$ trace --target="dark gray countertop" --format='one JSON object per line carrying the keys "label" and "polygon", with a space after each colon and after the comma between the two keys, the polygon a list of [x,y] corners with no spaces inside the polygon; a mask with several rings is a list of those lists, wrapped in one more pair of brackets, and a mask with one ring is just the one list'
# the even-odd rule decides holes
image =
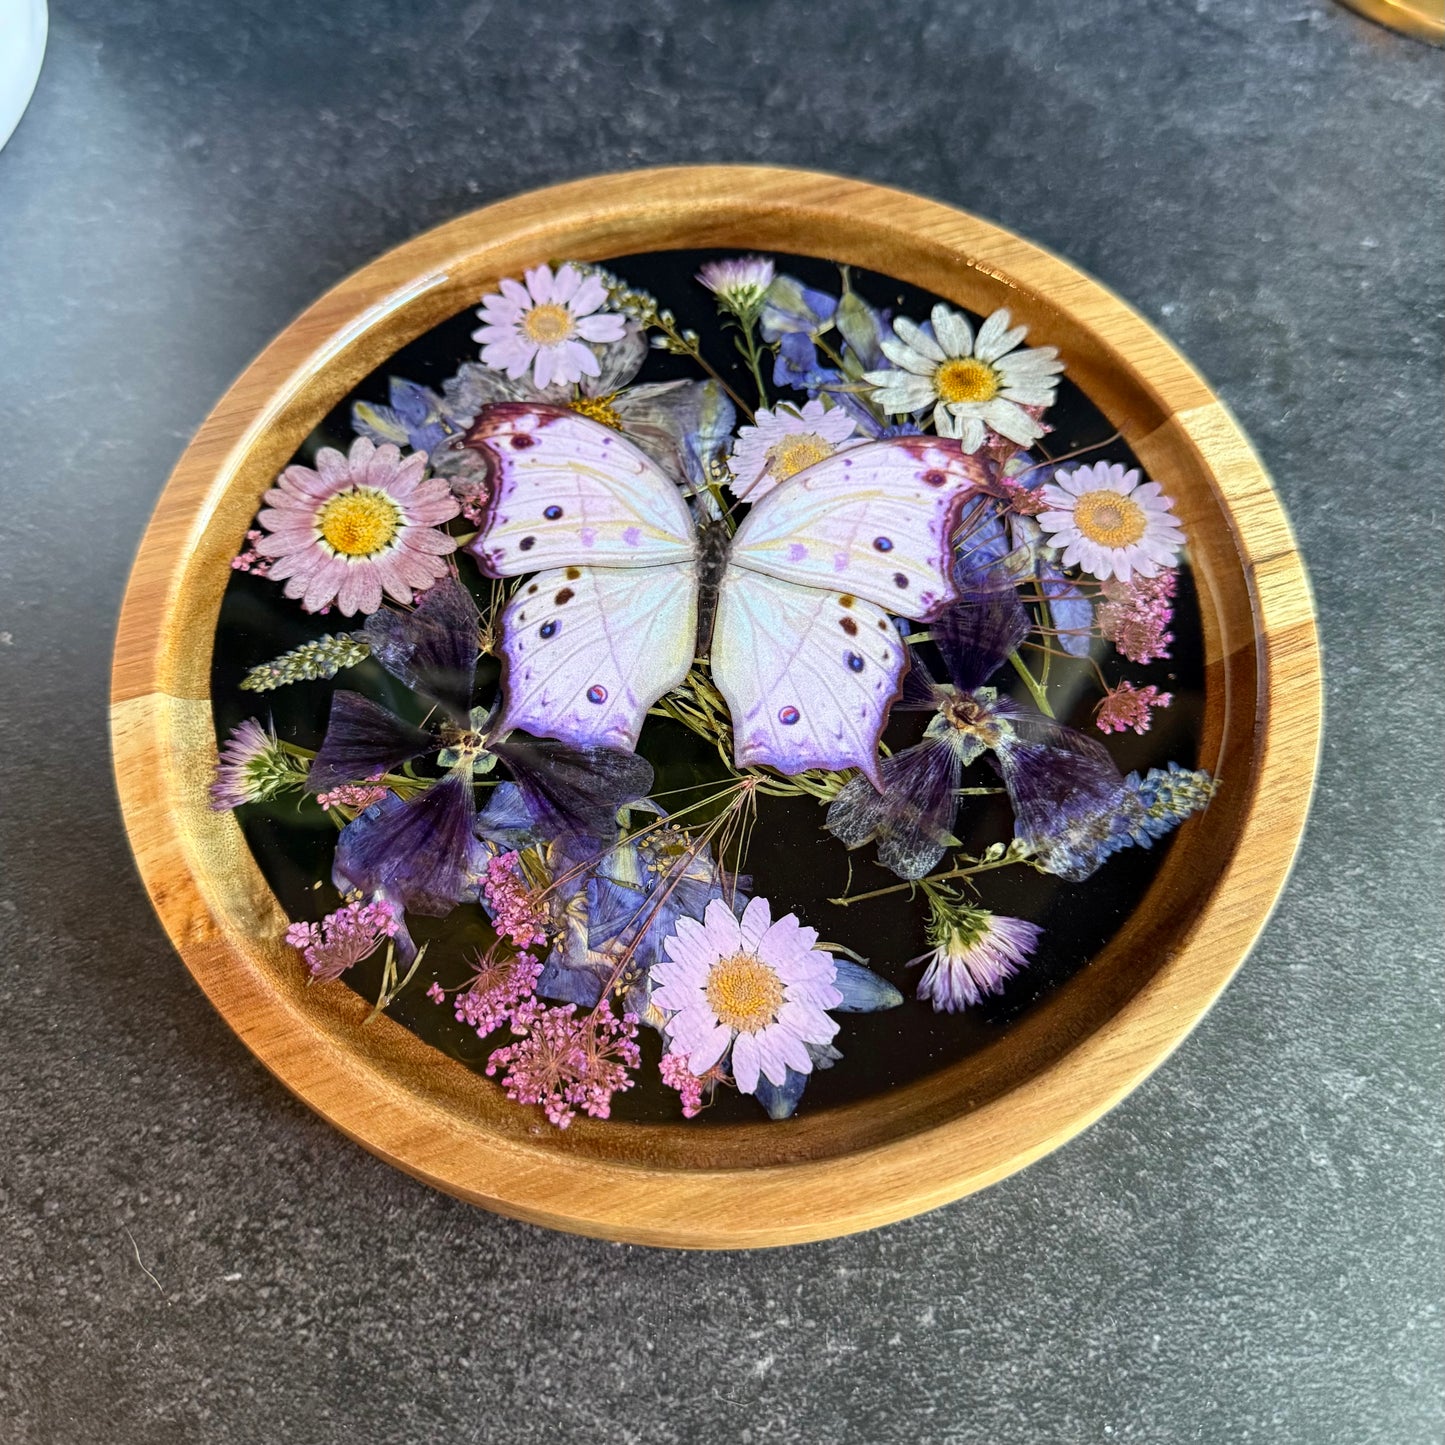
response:
{"label": "dark gray countertop", "polygon": [[[399,1441],[1255,1442],[1407,1445],[1441,1438],[1441,364],[1441,56],[1319,0],[1099,0],[1086,6],[642,1],[632,4],[60,1],[35,102],[0,161],[0,839],[0,1442]],[[113,624],[133,550],[172,462],[226,384],[304,303],[382,249],[466,208],[563,177],[670,161],[766,161],[836,170],[925,192],[996,219],[1076,260],[1143,310],[1197,362],[1254,437],[1295,520],[1317,591],[1327,661],[1328,722],[1319,795],[1296,874],[1250,963],[1191,1040],[1128,1102],[1060,1152],[976,1198],[867,1236],[773,1253],[683,1256],[579,1240],[500,1220],[426,1190],[353,1146],[282,1091],[213,1013],[168,946],[133,872],[109,781],[105,699]]]}

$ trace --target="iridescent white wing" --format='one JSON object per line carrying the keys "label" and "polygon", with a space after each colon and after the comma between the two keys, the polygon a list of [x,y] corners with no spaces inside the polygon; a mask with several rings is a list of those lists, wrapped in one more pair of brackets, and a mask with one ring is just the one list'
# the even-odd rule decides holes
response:
{"label": "iridescent white wing", "polygon": [[485,407],[466,436],[466,446],[482,451],[489,461],[490,496],[484,522],[468,548],[488,575],[513,576],[546,568],[569,565],[634,569],[689,562],[698,550],[693,519],[676,483],[637,447],[618,432],[567,409],[538,404],[506,403]]}
{"label": "iridescent white wing", "polygon": [[729,558],[738,567],[802,586],[864,598],[894,614],[920,620],[933,616],[955,595],[951,577],[951,535],[970,498],[993,489],[981,460],[963,452],[957,441],[923,436],[892,439],[849,448],[795,475],[759,500],[737,530]]}
{"label": "iridescent white wing", "polygon": [[906,649],[896,628],[882,609],[854,595],[802,586],[730,565],[723,578],[711,655],[711,673],[731,712],[737,766],[767,764],[789,775],[813,768],[859,768],[880,789],[876,743],[907,666]]}
{"label": "iridescent white wing", "polygon": [[680,565],[643,568],[599,568],[567,567],[544,571],[524,584],[503,612],[504,708],[497,724],[577,745],[634,749],[646,711],[658,697],[683,681],[694,655],[697,623],[697,570],[690,560]]}

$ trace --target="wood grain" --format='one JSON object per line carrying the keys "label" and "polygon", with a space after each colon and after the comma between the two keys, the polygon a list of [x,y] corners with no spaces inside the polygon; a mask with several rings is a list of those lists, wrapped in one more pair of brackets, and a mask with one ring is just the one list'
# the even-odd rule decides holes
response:
{"label": "wood grain", "polygon": [[[1122,301],[1063,261],[984,221],[909,194],[801,171],[722,167],[643,171],[571,183],[479,210],[416,238],[346,279],[286,328],[224,396],[175,467],[143,543],[121,613],[111,692],[116,781],[139,869],[162,922],[197,981],[248,1046],[293,1091],[358,1142],[421,1179],[500,1212],[554,1227],[640,1243],[703,1248],[779,1245],[860,1230],[943,1204],[1004,1176],[1066,1141],[1133,1089],[1193,1027],[1245,957],[1284,883],[1305,820],[1321,729],[1319,660],[1310,591],[1289,526],[1256,456],[1222,405],[1184,359]],[[208,686],[215,622],[234,556],[264,490],[319,418],[399,347],[469,305],[501,278],[548,258],[598,259],[704,245],[810,253],[891,274],[982,313],[1006,304],[1039,344],[1058,345],[1073,378],[1121,431],[1151,475],[1166,483],[1188,528],[1206,632],[1206,705],[1201,759],[1226,785],[1210,810],[1187,823],[1142,905],[1096,960],[981,1052],[907,1087],[787,1123],[707,1129],[580,1120],[564,1134],[547,1128],[484,1080],[386,1019],[363,1029],[366,1004],[343,986],[308,989],[281,935],[285,921],[231,816],[208,811],[205,788],[216,756]]]}

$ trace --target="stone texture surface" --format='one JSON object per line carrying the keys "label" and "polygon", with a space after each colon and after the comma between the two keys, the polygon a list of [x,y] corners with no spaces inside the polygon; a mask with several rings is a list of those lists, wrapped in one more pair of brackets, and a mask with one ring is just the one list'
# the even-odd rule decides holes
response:
{"label": "stone texture surface", "polygon": [[[1440,57],[1323,0],[1100,0],[1087,6],[682,0],[591,6],[505,0],[216,5],[56,0],[49,57],[32,108],[0,160],[0,842],[0,1438],[7,1442],[504,1441],[1176,1441],[1407,1445],[1440,1438],[1441,489]],[[549,1235],[441,1198],[369,1157],[285,1095],[211,1011],[168,947],[133,874],[108,780],[105,697],[114,614],[146,515],[182,445],[229,380],[304,303],[381,249],[465,208],[558,178],[659,162],[724,160],[810,164],[914,188],[997,218],[1086,266],[1157,321],[1209,375],[1256,440],[1296,521],[1318,595],[1328,667],[1329,718],[1319,796],[1296,874],[1251,963],[1191,1040],[1125,1104],[1068,1148],[977,1198],[865,1237],[756,1256],[679,1256]]]}

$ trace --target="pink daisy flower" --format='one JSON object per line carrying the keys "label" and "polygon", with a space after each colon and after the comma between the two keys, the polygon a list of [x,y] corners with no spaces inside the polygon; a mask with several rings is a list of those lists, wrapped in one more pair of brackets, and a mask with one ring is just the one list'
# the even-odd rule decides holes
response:
{"label": "pink daisy flower", "polygon": [[705,1075],[731,1049],[731,1072],[741,1093],[755,1094],[761,1074],[775,1085],[783,1085],[789,1068],[802,1075],[813,1071],[808,1045],[828,1045],[839,1028],[825,1010],[842,1002],[832,955],[816,949],[817,931],[803,927],[792,913],[773,922],[768,901],[754,897],[739,920],[721,899],[709,902],[702,921],[682,917],[663,945],[665,958],[653,967],[653,1003],[664,1012],[672,1052],[687,1056],[687,1068],[695,1075]]}
{"label": "pink daisy flower", "polygon": [[426,590],[448,571],[442,558],[455,550],[456,541],[435,527],[458,514],[459,507],[445,480],[424,480],[427,453],[416,451],[403,459],[397,447],[358,437],[347,456],[329,447],[318,451],[315,468],[290,465],[264,497],[266,506],[257,519],[269,534],[255,544],[257,551],[272,559],[270,578],[286,581],[285,596],[301,599],[303,609],[314,613],[334,602],[344,615],[376,612],[385,593],[403,604],[411,602],[414,591]]}
{"label": "pink daisy flower", "polygon": [[1055,473],[1053,482],[1038,489],[1048,508],[1037,517],[1051,545],[1063,548],[1063,565],[1080,566],[1099,581],[1115,577],[1128,582],[1133,576],[1154,577],[1161,569],[1174,567],[1184,537],[1170,500],[1155,481],[1141,483],[1139,470],[1101,462]]}
{"label": "pink daisy flower", "polygon": [[729,458],[732,490],[739,499],[754,502],[797,473],[848,447],[862,442],[853,419],[840,408],[826,408],[821,400],[810,400],[799,410],[783,405],[774,410],[761,409],[755,415],[755,424],[741,427]]}
{"label": "pink daisy flower", "polygon": [[556,384],[569,385],[600,374],[599,358],[587,343],[610,343],[623,339],[626,319],[614,313],[598,313],[607,301],[606,289],[597,275],[585,275],[568,262],[554,272],[545,264],[525,272],[526,287],[510,277],[500,282],[501,291],[484,296],[478,315],[484,324],[472,337],[482,344],[481,361],[515,379],[533,369],[535,385],[541,390]]}

